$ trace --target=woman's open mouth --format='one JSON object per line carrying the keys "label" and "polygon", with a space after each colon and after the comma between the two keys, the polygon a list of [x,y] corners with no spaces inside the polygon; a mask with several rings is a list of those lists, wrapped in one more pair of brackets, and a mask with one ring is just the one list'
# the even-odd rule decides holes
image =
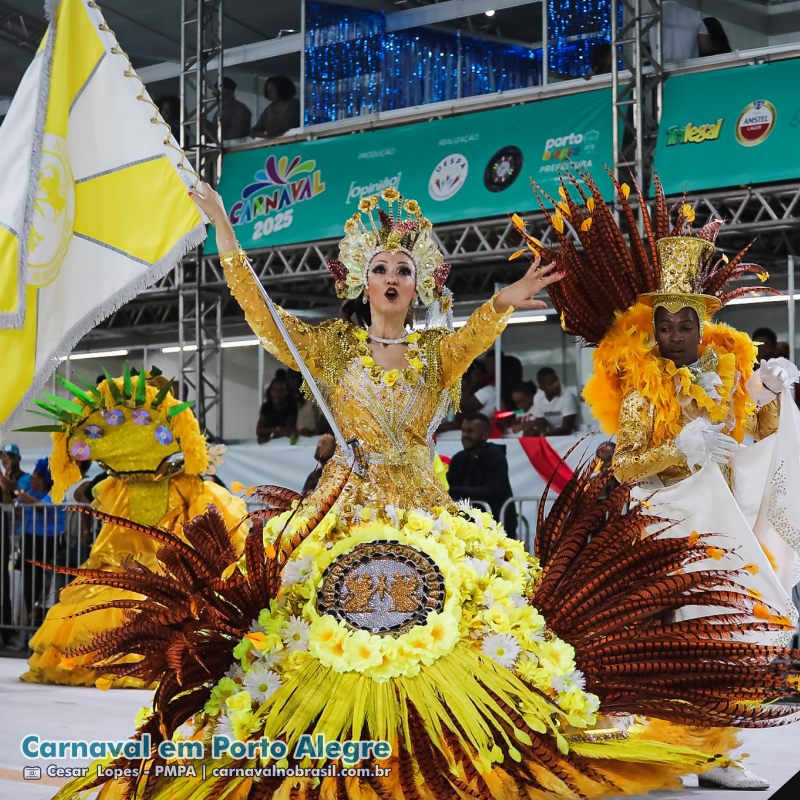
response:
{"label": "woman's open mouth", "polygon": [[399,296],[398,291],[394,288],[391,287],[385,291],[385,297],[390,300],[396,300]]}

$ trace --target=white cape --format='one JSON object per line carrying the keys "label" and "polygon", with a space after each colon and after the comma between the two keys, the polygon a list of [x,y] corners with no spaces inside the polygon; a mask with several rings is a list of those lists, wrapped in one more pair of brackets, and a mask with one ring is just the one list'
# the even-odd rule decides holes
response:
{"label": "white cape", "polygon": [[[649,514],[673,520],[670,535],[687,536],[694,531],[710,536],[710,543],[728,552],[720,559],[709,558],[692,565],[688,569],[741,569],[746,565],[755,565],[757,572],[742,572],[741,582],[779,614],[787,616],[797,625],[798,612],[791,598],[792,589],[798,578],[798,549],[800,545],[800,414],[787,391],[782,399],[782,412],[778,431],[760,442],[741,449],[734,460],[734,494],[730,489],[717,466],[710,463],[691,476],[671,486],[655,488],[651,483],[634,488],[633,497],[647,502]],[[679,614],[683,618],[707,615],[723,609],[685,607]],[[768,643],[787,643],[792,634],[768,635],[763,638]],[[777,574],[763,548],[768,550],[777,566]]]}

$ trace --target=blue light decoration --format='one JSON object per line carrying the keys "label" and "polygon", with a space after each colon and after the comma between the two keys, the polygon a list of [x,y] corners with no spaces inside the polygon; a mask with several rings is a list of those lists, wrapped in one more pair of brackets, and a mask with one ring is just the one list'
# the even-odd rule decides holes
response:
{"label": "blue light decoration", "polygon": [[383,13],[318,2],[308,2],[306,7],[305,66],[305,125],[312,125],[372,113],[379,110],[381,75],[383,67],[383,42],[385,35],[385,18]]}
{"label": "blue light decoration", "polygon": [[[540,85],[542,72],[542,51],[426,28],[387,32],[384,13],[315,1],[306,5],[305,76],[306,85],[305,124],[312,125],[379,112]],[[590,73],[589,58],[594,45],[611,40],[611,0],[546,0],[548,35],[548,66],[551,74],[577,78]]]}
{"label": "blue light decoration", "polygon": [[[597,44],[611,41],[611,0],[547,0],[548,50],[548,68],[550,72],[569,77],[580,77],[590,74],[590,53]],[[622,3],[618,3],[618,24],[622,25]]]}

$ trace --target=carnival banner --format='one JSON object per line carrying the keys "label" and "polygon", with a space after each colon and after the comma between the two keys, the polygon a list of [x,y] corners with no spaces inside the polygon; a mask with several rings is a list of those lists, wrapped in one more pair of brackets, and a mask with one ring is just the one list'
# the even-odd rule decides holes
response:
{"label": "carnival banner", "polygon": [[0,401],[0,431],[7,429],[16,411],[41,388],[59,361],[98,322],[171,269],[183,255],[206,236],[200,216],[186,189],[194,175],[94,2],[84,0],[64,0],[46,5],[52,17],[43,42],[21,83],[0,131],[0,331],[0,370],[4,378]]}
{"label": "carnival banner", "polygon": [[537,181],[553,196],[564,164],[591,170],[610,198],[610,184],[602,165],[613,163],[609,90],[598,90],[531,103],[372,131],[229,153],[224,159],[220,190],[240,244],[247,250],[341,236],[343,219],[356,211],[360,198],[390,186],[419,201],[434,224],[521,212],[538,208],[528,179]]}
{"label": "carnival banner", "polygon": [[706,189],[800,178],[800,150],[797,145],[800,134],[800,101],[797,88],[800,81],[800,59],[670,77],[665,83],[663,109],[654,163],[668,194]]}

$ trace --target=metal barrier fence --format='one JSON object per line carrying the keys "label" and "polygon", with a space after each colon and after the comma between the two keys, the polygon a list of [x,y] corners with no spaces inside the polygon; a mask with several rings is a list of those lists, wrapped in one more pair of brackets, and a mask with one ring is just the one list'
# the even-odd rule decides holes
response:
{"label": "metal barrier fence", "polygon": [[11,650],[25,651],[28,640],[39,627],[48,609],[58,601],[59,592],[72,578],[29,563],[29,558],[53,565],[76,567],[83,563],[88,556],[100,526],[99,521],[78,512],[66,511],[62,506],[47,504],[1,504],[0,509],[0,632],[3,646]]}

